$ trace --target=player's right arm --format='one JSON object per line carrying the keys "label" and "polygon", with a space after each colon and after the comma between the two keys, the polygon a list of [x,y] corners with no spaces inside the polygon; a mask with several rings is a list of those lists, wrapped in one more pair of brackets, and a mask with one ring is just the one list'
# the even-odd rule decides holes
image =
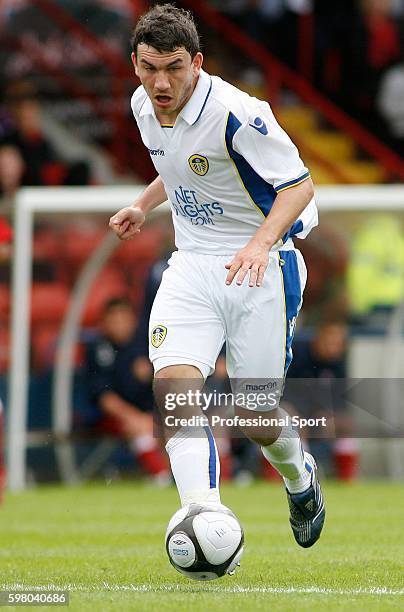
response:
{"label": "player's right arm", "polygon": [[166,201],[167,197],[161,177],[159,175],[144,191],[131,206],[123,208],[110,218],[109,226],[121,240],[128,240],[138,233],[145,220],[147,213]]}

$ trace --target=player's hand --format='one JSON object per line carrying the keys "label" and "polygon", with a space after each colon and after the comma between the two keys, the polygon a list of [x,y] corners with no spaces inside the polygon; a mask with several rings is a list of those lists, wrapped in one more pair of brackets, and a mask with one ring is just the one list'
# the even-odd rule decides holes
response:
{"label": "player's hand", "polygon": [[225,269],[229,270],[226,280],[226,285],[230,285],[237,275],[236,285],[241,286],[248,273],[249,275],[248,287],[261,286],[268,263],[269,259],[269,254],[268,246],[262,242],[253,238],[247,245],[236,254],[231,262],[225,265]]}
{"label": "player's hand", "polygon": [[121,240],[127,240],[133,237],[136,233],[140,232],[140,229],[145,220],[145,215],[139,208],[129,207],[125,207],[110,218],[109,226]]}

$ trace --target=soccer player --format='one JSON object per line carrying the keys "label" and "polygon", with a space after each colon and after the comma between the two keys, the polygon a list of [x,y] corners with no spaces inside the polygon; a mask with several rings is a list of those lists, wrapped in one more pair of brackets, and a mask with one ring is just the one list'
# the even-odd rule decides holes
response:
{"label": "soccer player", "polygon": [[[171,206],[177,251],[172,255],[152,308],[149,331],[150,356],[155,372],[155,394],[160,410],[164,412],[164,395],[158,389],[183,390],[186,380],[193,389],[203,387],[204,381],[213,371],[216,359],[225,340],[228,375],[236,386],[247,388],[245,381],[258,379],[270,389],[274,380],[282,380],[291,359],[291,345],[306,279],[306,270],[302,256],[294,247],[293,236],[304,238],[317,223],[317,212],[310,175],[293,143],[277,123],[267,103],[251,97],[228,83],[203,71],[199,37],[191,13],[167,4],[156,6],[138,20],[132,39],[132,62],[142,84],[134,93],[131,104],[144,144],[148,149],[158,175],[137,200],[111,217],[110,226],[123,241],[132,238],[140,229],[147,213],[168,199]],[[246,430],[246,434],[261,446],[264,455],[284,479],[290,511],[290,522],[296,541],[305,548],[313,545],[320,536],[325,516],[324,504],[313,457],[303,450],[298,436],[285,419],[273,428]],[[210,427],[185,427],[172,432],[166,446],[182,504],[220,502],[218,483],[219,471],[217,451]],[[237,412],[251,416],[251,411],[241,407]],[[273,418],[282,414],[276,407],[270,414]],[[270,410],[269,405],[258,409]]]}

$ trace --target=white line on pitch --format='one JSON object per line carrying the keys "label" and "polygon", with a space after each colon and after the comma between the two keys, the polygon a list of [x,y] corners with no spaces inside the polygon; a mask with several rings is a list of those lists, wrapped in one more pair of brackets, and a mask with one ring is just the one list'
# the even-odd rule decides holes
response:
{"label": "white line on pitch", "polygon": [[338,595],[379,595],[404,596],[404,589],[394,589],[386,587],[365,587],[354,589],[337,589],[312,586],[304,587],[246,587],[235,585],[231,587],[195,584],[195,586],[187,585],[168,585],[132,584],[125,585],[121,584],[111,584],[104,582],[99,585],[93,584],[87,585],[83,584],[69,583],[61,585],[52,583],[40,585],[31,585],[20,583],[7,583],[0,585],[1,590],[67,590],[71,592],[111,591],[154,592],[170,592],[174,593],[195,592],[229,593],[229,594],[246,593],[291,594],[299,593],[303,594]]}

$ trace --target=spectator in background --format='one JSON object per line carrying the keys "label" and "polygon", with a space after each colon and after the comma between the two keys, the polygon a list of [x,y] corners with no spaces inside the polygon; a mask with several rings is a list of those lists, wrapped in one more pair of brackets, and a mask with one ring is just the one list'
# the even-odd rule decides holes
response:
{"label": "spectator in background", "polygon": [[314,0],[315,30],[315,84],[328,95],[344,106],[350,104],[350,90],[351,84],[343,79],[344,75],[344,68],[351,60],[351,55],[350,41],[356,39],[355,30],[357,29],[360,11],[358,2],[350,0]]}
{"label": "spectator in background", "polygon": [[29,4],[29,0],[2,0],[0,4],[0,28],[4,27],[4,26],[12,14],[24,8]]}
{"label": "spectator in background", "polygon": [[392,0],[392,13],[394,17],[400,21],[404,21],[404,0]]}
{"label": "spectator in background", "polygon": [[4,495],[6,484],[6,472],[4,450],[4,432],[5,434],[4,422],[3,405],[0,399],[0,503],[2,503]]}
{"label": "spectator in background", "polygon": [[382,311],[389,312],[401,303],[404,298],[404,231],[399,218],[392,214],[377,214],[369,217],[360,227],[353,237],[351,248],[351,254],[347,276],[348,295],[352,312],[358,323],[370,324],[371,320],[370,314],[376,315]]}
{"label": "spectator in background", "polygon": [[252,38],[265,45],[278,57],[290,65],[296,67],[297,59],[299,19],[301,15],[313,12],[313,0],[215,0],[216,8],[225,13],[242,29]]}
{"label": "spectator in background", "polygon": [[299,71],[299,53],[301,50],[301,43],[299,39],[302,35],[301,30],[301,20],[302,16],[312,13],[313,9],[313,0],[284,0],[284,13],[282,19],[275,24],[275,29],[279,35],[275,38],[276,46],[270,46],[270,49],[276,54],[285,62],[294,69]]}
{"label": "spectator in background", "polygon": [[347,56],[344,70],[345,82],[345,89],[350,92],[351,106],[349,110],[359,117],[374,133],[378,118],[375,107],[375,101],[381,76],[386,69],[399,60],[400,54],[400,32],[399,27],[392,15],[392,0],[360,0],[360,11],[356,25],[347,41]]}
{"label": "spectator in background", "polygon": [[98,4],[105,7],[110,10],[122,15],[126,18],[131,18],[134,22],[142,14],[148,9],[148,0],[98,0]]}
{"label": "spectator in background", "polygon": [[[3,497],[6,485],[6,472],[5,455],[4,451],[5,447],[5,429],[3,403],[0,398],[0,504],[3,500]],[[10,243],[12,239],[12,231],[7,222],[0,218],[0,262],[5,257],[9,256]],[[5,347],[0,345],[0,353],[5,352]],[[1,327],[2,322],[0,322]]]}
{"label": "spectator in background", "polygon": [[386,126],[390,145],[404,158],[404,44],[403,44],[401,60],[385,72],[381,80],[377,98],[377,106],[380,114]]}
{"label": "spectator in background", "polygon": [[296,340],[294,346],[294,358],[288,371],[284,399],[289,405],[289,412],[297,414],[297,406],[301,417],[308,418],[317,418],[326,417],[328,425],[324,428],[309,428],[301,434],[313,452],[325,473],[345,480],[353,478],[356,474],[358,461],[357,441],[352,438],[353,425],[347,410],[343,392],[345,387],[342,381],[347,375],[346,357],[348,330],[345,320],[331,320],[321,322],[310,340]]}
{"label": "spectator in background", "polygon": [[18,149],[14,146],[5,144],[5,145],[0,146],[0,196],[3,200],[2,207],[4,209],[3,203],[7,204],[9,200],[22,183],[22,179],[25,171],[25,163]]}
{"label": "spectator in background", "polygon": [[[3,94],[4,105],[11,120],[8,129],[3,128],[0,140],[1,148],[8,147],[6,151],[8,165],[13,155],[14,173],[14,183],[17,177],[20,173],[20,185],[30,185],[34,186],[49,185],[84,185],[89,183],[89,168],[87,162],[80,162],[66,163],[58,157],[43,131],[41,112],[40,106],[34,86],[29,81],[19,81],[8,86]],[[23,171],[17,172],[17,154],[21,158],[23,165]]]}
{"label": "spectator in background", "polygon": [[272,47],[277,39],[277,33],[274,25],[280,21],[284,14],[285,10],[285,0],[216,0],[215,4],[216,8],[228,16],[253,39],[268,45]]}
{"label": "spectator in background", "polygon": [[320,227],[310,236],[310,240],[304,241],[299,241],[299,248],[302,252],[308,267],[310,266],[310,274],[305,292],[305,307],[303,315],[305,325],[317,325],[321,319],[346,319],[348,315],[348,302],[346,292],[346,274],[349,258],[348,244],[346,235],[332,225],[323,221]]}
{"label": "spectator in background", "polygon": [[400,50],[400,34],[398,26],[393,17],[393,5],[392,0],[362,0],[363,17],[367,35],[367,56],[368,62],[371,68],[376,71],[382,70],[390,65],[399,58]]}
{"label": "spectator in background", "polygon": [[99,336],[87,346],[86,357],[86,373],[91,400],[96,404],[100,412],[100,417],[96,425],[97,431],[124,437],[130,442],[138,463],[145,473],[153,476],[160,482],[169,482],[169,473],[167,463],[160,449],[158,439],[153,436],[153,419],[152,368],[147,356],[147,350],[142,330],[138,333],[137,320],[130,301],[123,297],[110,300],[105,306],[102,317]]}
{"label": "spectator in background", "polygon": [[260,40],[260,29],[258,7],[259,0],[215,0],[214,3],[217,9],[225,14],[241,28],[247,32],[251,36]]}

